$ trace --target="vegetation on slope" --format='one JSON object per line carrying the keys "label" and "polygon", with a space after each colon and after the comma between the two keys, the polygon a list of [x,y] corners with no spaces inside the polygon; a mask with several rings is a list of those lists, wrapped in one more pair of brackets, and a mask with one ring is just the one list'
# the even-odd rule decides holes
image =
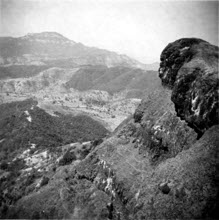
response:
{"label": "vegetation on slope", "polygon": [[112,94],[126,90],[130,91],[130,96],[135,96],[132,94],[141,94],[142,96],[142,91],[148,89],[152,89],[156,87],[160,84],[159,80],[157,76],[157,72],[153,71],[147,71],[140,69],[131,68],[119,66],[115,67],[108,68],[105,66],[88,66],[82,68],[75,73],[72,77],[66,84],[66,88],[72,88],[77,89],[81,91],[91,90],[92,89],[97,90],[101,90],[106,91]]}
{"label": "vegetation on slope", "polygon": [[[56,160],[62,152],[62,146],[72,143],[92,141],[89,147],[83,146],[82,150],[77,151],[81,154],[79,158],[85,157],[101,140],[108,132],[100,123],[85,115],[74,116],[57,113],[57,116],[51,116],[37,106],[37,102],[31,99],[19,102],[14,102],[0,105],[0,185],[0,218],[5,215],[9,206],[14,204],[18,200],[24,196],[37,189],[38,185],[47,184],[49,180],[47,168],[50,166],[49,170],[56,170]],[[74,153],[67,151],[62,158],[63,165],[72,161],[72,159],[77,159]],[[69,158],[73,155],[73,158]]]}
{"label": "vegetation on slope", "polygon": [[75,116],[59,114],[57,117],[50,115],[43,110],[37,107],[37,102],[30,99],[20,102],[16,102],[0,105],[0,110],[1,114],[0,119],[0,158],[6,160],[14,156],[19,152],[29,147],[32,142],[41,148],[55,148],[55,147],[74,142],[83,141],[88,141],[104,137],[108,131],[103,126],[89,117],[84,115]]}
{"label": "vegetation on slope", "polygon": [[36,75],[42,71],[47,69],[50,67],[46,65],[37,66],[33,65],[13,65],[11,66],[0,66],[0,81],[1,79],[12,78],[22,78],[31,77]]}

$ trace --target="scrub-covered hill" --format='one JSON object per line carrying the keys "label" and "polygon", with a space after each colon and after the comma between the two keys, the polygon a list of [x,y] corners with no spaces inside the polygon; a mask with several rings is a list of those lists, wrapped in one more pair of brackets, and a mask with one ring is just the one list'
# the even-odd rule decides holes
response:
{"label": "scrub-covered hill", "polygon": [[0,111],[1,113],[0,120],[1,160],[11,158],[19,151],[24,150],[33,144],[40,148],[52,149],[58,146],[75,142],[81,141],[83,142],[92,140],[102,138],[106,135],[107,131],[102,125],[85,115],[80,115],[76,116],[57,114],[57,116],[51,116],[43,110],[38,107],[36,101],[30,99],[20,102],[14,102],[0,105]]}
{"label": "scrub-covered hill", "polygon": [[80,91],[95,90],[100,90],[109,92],[111,94],[117,93],[125,90],[128,92],[128,96],[136,97],[142,97],[146,90],[150,91],[156,89],[160,85],[160,81],[157,77],[157,71],[148,71],[140,69],[125,67],[121,66],[108,68],[105,66],[88,66],[81,68],[76,72],[66,84],[66,88],[72,88],[76,89]]}

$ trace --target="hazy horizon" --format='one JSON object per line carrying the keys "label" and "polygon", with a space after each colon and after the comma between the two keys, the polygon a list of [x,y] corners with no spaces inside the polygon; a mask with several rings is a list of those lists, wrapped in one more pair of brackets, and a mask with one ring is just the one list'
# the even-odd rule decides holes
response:
{"label": "hazy horizon", "polygon": [[123,0],[119,0],[115,1],[111,0],[66,0],[62,1],[54,0],[0,0],[1,15],[0,36],[8,36],[19,37],[31,33],[35,33],[47,31],[52,31],[57,32],[74,41],[82,43],[86,45],[114,51],[121,54],[125,54],[144,63],[152,63],[158,61],[161,52],[168,43],[183,37],[194,37],[201,38],[213,44],[218,45],[218,1],[153,1],[131,0],[127,1]]}

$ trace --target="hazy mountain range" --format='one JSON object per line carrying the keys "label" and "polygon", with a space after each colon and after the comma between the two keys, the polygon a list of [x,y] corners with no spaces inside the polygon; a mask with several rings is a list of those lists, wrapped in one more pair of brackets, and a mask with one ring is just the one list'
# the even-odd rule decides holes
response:
{"label": "hazy mountain range", "polygon": [[73,41],[68,39],[60,34],[55,32],[41,32],[43,33],[29,34],[22,37],[15,38],[9,37],[0,37],[0,48],[1,52],[0,59],[0,65],[7,65],[11,64],[16,65],[46,65],[50,64],[63,65],[71,66],[88,65],[105,65],[109,67],[121,65],[123,66],[141,68],[147,68],[147,66],[125,55],[120,55],[114,52],[109,51],[92,47],[85,46],[81,43],[77,43]]}

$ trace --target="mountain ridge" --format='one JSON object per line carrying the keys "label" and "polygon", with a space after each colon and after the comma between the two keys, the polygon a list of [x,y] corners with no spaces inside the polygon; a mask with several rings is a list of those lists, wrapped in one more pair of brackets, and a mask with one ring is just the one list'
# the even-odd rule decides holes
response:
{"label": "mountain ridge", "polygon": [[77,43],[69,39],[58,33],[54,32],[43,32],[41,33],[31,33],[31,34],[16,38],[10,37],[0,37],[0,43],[1,55],[0,60],[1,65],[10,64],[27,64],[35,61],[42,62],[41,65],[46,62],[50,60],[54,60],[59,59],[59,60],[72,58],[72,62],[78,65],[97,64],[103,64],[108,66],[123,65],[135,67],[145,68],[145,65],[141,63],[134,59],[122,54],[118,54],[114,52],[94,47],[90,47],[86,46],[81,43]]}

